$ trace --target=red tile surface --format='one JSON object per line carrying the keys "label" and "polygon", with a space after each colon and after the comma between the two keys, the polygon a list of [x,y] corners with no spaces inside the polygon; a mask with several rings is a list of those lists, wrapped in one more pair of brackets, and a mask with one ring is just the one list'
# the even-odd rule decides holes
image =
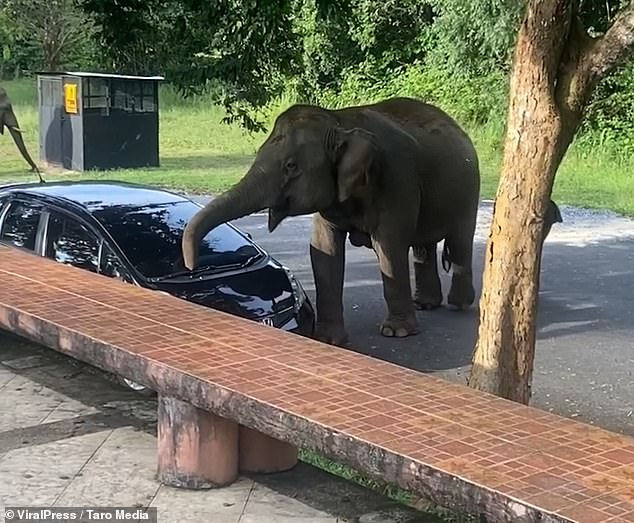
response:
{"label": "red tile surface", "polygon": [[[34,331],[38,319],[58,330],[57,344],[72,355],[74,332],[122,353],[140,355],[149,376],[176,369],[211,385],[221,399],[230,395],[270,406],[279,416],[288,415],[303,421],[303,427],[316,427],[324,434],[339,434],[382,452],[384,463],[398,463],[403,470],[392,475],[424,482],[433,489],[435,474],[458,478],[471,488],[497,492],[505,500],[518,502],[556,521],[603,522],[634,522],[634,439],[508,401],[356,353],[296,336],[164,295],[125,284],[0,246],[0,325],[10,329],[17,316],[23,329]],[[327,442],[313,442],[317,448],[326,448]]]}

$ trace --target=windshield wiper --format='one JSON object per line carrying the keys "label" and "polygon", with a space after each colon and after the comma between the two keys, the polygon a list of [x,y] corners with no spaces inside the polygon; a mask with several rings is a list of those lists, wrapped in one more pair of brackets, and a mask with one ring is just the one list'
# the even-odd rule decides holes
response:
{"label": "windshield wiper", "polygon": [[193,270],[187,270],[179,271],[162,276],[151,278],[150,281],[157,282],[168,280],[181,277],[194,277],[201,274],[210,273],[235,269],[245,268],[251,265],[262,257],[262,254],[257,253],[241,263],[214,265],[210,264],[204,265]]}
{"label": "windshield wiper", "polygon": [[[161,281],[179,277],[192,276],[203,274],[209,272],[214,272],[222,267],[212,265],[205,265],[192,270],[187,270],[179,271],[156,277],[149,279],[152,281]],[[222,266],[223,269],[226,266]]]}
{"label": "windshield wiper", "polygon": [[245,268],[249,266],[250,266],[257,261],[262,258],[263,254],[262,254],[258,252],[258,253],[250,257],[244,262],[240,264],[240,268]]}

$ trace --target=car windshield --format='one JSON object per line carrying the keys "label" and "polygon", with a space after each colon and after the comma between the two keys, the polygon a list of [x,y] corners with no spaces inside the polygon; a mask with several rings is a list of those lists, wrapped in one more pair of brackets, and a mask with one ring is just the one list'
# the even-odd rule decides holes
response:
{"label": "car windshield", "polygon": [[[133,266],[147,278],[165,277],[185,271],[181,250],[181,241],[184,229],[187,223],[200,208],[192,202],[185,201],[160,204],[150,204],[142,207],[117,205],[96,211],[95,215],[106,228]],[[199,246],[199,260],[198,267],[224,268],[242,265],[259,256],[260,252],[254,245],[228,225],[221,224],[206,235]]]}

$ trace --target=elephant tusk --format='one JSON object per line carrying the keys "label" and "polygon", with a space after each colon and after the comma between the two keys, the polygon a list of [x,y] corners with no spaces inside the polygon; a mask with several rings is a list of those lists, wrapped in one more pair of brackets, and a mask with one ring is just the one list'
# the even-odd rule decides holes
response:
{"label": "elephant tusk", "polygon": [[11,127],[10,129],[19,133],[23,133],[23,132],[20,128],[16,127]]}
{"label": "elephant tusk", "polygon": [[285,212],[277,210],[273,208],[269,208],[268,217],[268,227],[269,233],[273,232],[283,220],[286,216]]}

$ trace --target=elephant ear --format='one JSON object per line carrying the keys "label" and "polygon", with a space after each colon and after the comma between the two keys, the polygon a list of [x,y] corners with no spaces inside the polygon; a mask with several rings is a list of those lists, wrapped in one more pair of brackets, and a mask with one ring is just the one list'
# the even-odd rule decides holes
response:
{"label": "elephant ear", "polygon": [[362,129],[356,128],[350,130],[338,131],[335,144],[336,154],[337,189],[339,201],[343,202],[362,189],[369,186],[372,182],[372,175],[374,164],[377,158],[377,150],[373,134]]}

